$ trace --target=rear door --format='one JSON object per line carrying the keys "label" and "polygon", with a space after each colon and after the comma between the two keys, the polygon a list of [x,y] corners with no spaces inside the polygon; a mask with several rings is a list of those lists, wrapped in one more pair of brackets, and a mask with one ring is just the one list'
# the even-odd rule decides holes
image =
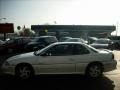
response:
{"label": "rear door", "polygon": [[71,60],[75,61],[76,71],[78,73],[83,73],[84,72],[87,65],[91,60],[91,55],[88,49],[83,45],[79,44],[75,44],[74,46],[73,53],[74,57],[70,59],[73,59]]}

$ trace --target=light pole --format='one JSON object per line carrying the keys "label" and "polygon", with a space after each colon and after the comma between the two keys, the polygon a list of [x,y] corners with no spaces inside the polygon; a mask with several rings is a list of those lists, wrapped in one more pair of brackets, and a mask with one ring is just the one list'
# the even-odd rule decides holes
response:
{"label": "light pole", "polygon": [[[0,18],[1,22],[3,20],[6,20],[6,18]],[[6,33],[2,33],[4,34],[4,41],[6,38]]]}
{"label": "light pole", "polygon": [[117,35],[119,26],[119,22],[117,20],[116,31],[116,37]]}

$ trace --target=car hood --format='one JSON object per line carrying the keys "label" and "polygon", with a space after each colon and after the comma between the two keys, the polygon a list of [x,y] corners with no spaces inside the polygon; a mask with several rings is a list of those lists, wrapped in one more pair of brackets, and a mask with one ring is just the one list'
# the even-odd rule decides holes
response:
{"label": "car hood", "polygon": [[7,61],[19,60],[23,61],[21,60],[26,60],[31,59],[36,56],[32,53],[34,52],[30,52],[30,53],[21,54],[19,55],[13,56],[7,59]]}

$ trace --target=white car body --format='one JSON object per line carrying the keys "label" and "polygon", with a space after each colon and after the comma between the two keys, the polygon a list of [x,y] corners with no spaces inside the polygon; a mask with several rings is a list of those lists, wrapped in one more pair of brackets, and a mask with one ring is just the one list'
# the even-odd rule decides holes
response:
{"label": "white car body", "polygon": [[95,48],[98,49],[108,49],[109,44],[113,42],[109,39],[103,38],[99,38],[101,39],[98,39],[94,42],[91,44],[90,45]]}
{"label": "white car body", "polygon": [[[26,63],[32,66],[33,69],[35,73],[35,75],[46,74],[85,74],[87,66],[91,63],[94,62],[99,62],[103,65],[104,71],[104,72],[114,70],[116,68],[116,64],[117,64],[113,57],[113,56],[112,52],[108,51],[98,51],[90,46],[82,43],[76,42],[59,42],[52,44],[46,47],[41,50],[36,52],[37,54],[37,56],[32,52],[24,54],[14,56],[9,58],[3,63],[2,68],[4,73],[6,73],[10,74],[15,75],[15,69],[17,65],[22,63]],[[89,52],[88,54],[76,55],[72,55],[54,56],[51,55],[45,56],[41,54],[45,52],[48,50],[52,47],[57,46],[55,45],[60,45],[64,44],[76,44],[84,46]]]}

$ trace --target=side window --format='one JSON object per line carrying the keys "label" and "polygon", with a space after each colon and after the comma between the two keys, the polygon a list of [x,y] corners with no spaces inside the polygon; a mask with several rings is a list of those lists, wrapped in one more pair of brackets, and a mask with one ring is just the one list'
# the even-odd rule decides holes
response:
{"label": "side window", "polygon": [[74,44],[73,54],[76,55],[89,54],[90,53],[88,49],[87,51],[87,48],[81,45],[77,44],[75,46]]}
{"label": "side window", "polygon": [[14,39],[14,44],[18,44],[18,40],[16,39]]}
{"label": "side window", "polygon": [[51,42],[51,38],[46,38],[45,41],[46,42],[49,44]]}
{"label": "side window", "polygon": [[62,45],[57,45],[53,47],[46,51],[48,52],[45,52],[50,54],[48,55],[55,56],[65,56],[72,55],[72,50],[71,45],[67,44],[60,44]]}

